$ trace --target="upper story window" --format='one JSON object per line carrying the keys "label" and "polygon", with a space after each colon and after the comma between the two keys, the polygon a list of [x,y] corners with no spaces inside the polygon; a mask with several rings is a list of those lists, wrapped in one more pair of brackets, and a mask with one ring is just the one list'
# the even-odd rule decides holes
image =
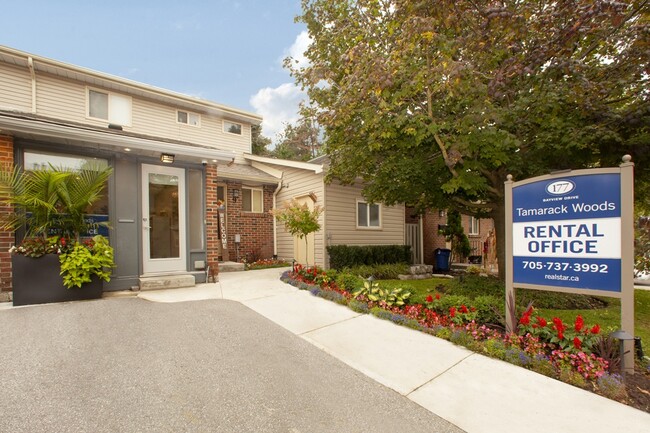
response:
{"label": "upper story window", "polygon": [[199,114],[191,112],[178,110],[177,113],[177,122],[182,124],[186,124],[191,126],[195,126],[199,127],[201,118]]}
{"label": "upper story window", "polygon": [[380,208],[381,209],[379,204],[372,204],[365,202],[361,201],[357,201],[357,228],[381,228]]}
{"label": "upper story window", "polygon": [[92,118],[105,120],[110,123],[125,126],[131,126],[132,110],[132,101],[130,97],[114,93],[101,91],[94,89],[88,89],[88,117]]}
{"label": "upper story window", "polygon": [[263,213],[263,189],[258,189],[242,187],[242,210],[246,212]]}
{"label": "upper story window", "polygon": [[479,219],[474,217],[470,217],[469,224],[469,235],[479,235],[480,231],[480,228]]}
{"label": "upper story window", "polygon": [[230,133],[238,135],[242,135],[242,124],[230,122],[228,121],[224,121],[223,124],[223,128],[224,132]]}

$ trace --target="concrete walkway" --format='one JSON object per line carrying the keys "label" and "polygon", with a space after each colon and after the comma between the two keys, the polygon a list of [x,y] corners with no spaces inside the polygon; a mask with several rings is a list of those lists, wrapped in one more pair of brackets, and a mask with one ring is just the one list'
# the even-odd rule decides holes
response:
{"label": "concrete walkway", "polygon": [[650,429],[650,414],[638,410],[522,368],[477,354],[448,342],[371,316],[356,313],[346,307],[318,298],[279,281],[280,269],[264,270],[221,274],[219,283],[204,284],[191,288],[139,293],[138,297],[157,302],[176,302],[205,299],[226,299],[238,301],[380,383],[392,389],[469,433],[494,433],[506,431],[545,432],[572,432],[609,433],[614,431],[647,433]]}

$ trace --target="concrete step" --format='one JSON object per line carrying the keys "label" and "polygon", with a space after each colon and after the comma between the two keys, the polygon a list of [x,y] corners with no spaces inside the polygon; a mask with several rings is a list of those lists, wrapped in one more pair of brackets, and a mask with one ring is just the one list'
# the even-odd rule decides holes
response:
{"label": "concrete step", "polygon": [[195,277],[190,274],[180,274],[176,275],[165,275],[149,277],[141,277],[139,280],[139,284],[140,290],[152,290],[167,289],[187,287],[191,287],[195,286]]}
{"label": "concrete step", "polygon": [[242,263],[227,261],[229,262],[219,262],[219,272],[233,272],[244,271],[246,266]]}

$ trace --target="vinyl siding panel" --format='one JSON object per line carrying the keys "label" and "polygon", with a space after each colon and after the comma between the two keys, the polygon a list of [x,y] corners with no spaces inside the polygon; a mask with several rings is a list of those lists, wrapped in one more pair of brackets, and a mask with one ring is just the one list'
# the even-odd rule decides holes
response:
{"label": "vinyl siding panel", "polygon": [[7,110],[14,110],[22,112],[31,112],[32,97],[31,92],[31,78],[28,70],[15,67],[4,64],[0,64],[0,109]]}
{"label": "vinyl siding panel", "polygon": [[[198,127],[177,123],[177,106],[167,105],[138,97],[131,97],[132,105],[131,126],[124,126],[124,131],[168,139],[184,141],[223,150],[229,150],[237,153],[250,152],[251,148],[251,128],[249,124],[242,124],[242,136],[223,132],[223,119],[206,113],[196,112],[201,115],[201,125]],[[37,114],[67,121],[83,123],[95,126],[107,126],[108,122],[104,120],[96,120],[87,117],[87,88],[85,84],[40,73],[37,77]],[[27,102],[31,105],[31,94],[27,93]],[[26,89],[30,93],[31,85],[28,80]],[[109,91],[101,88],[91,87],[98,90]],[[121,95],[132,96],[124,93],[114,92]],[[184,111],[197,112],[191,110],[180,108]]]}
{"label": "vinyl siding panel", "polygon": [[86,111],[86,95],[85,86],[66,80],[58,79],[52,76],[47,75],[37,74],[37,114],[66,121],[86,123],[97,126],[106,126],[107,122],[101,122],[87,119],[85,115]]}
{"label": "vinyl siding panel", "polygon": [[357,217],[356,206],[357,200],[364,200],[361,193],[362,187],[357,185],[351,186],[344,186],[333,183],[326,186],[326,220],[327,234],[331,245],[345,244],[350,245],[385,245],[392,244],[403,245],[405,241],[404,236],[404,220],[405,210],[403,205],[391,206],[380,205],[381,229],[373,229],[357,228]]}
{"label": "vinyl siding panel", "polygon": [[[275,166],[284,172],[283,183],[290,185],[278,192],[276,207],[281,208],[284,202],[299,197],[307,195],[313,192],[317,198],[315,205],[326,206],[324,191],[323,174],[316,174],[312,171],[308,170],[297,169]],[[277,248],[277,253],[280,258],[284,258],[290,260],[294,258],[294,241],[292,236],[286,230],[283,224],[276,222]],[[321,230],[315,233],[315,263],[320,266],[325,266],[325,246],[324,242],[325,224],[325,216],[323,212],[319,219],[321,226]]]}

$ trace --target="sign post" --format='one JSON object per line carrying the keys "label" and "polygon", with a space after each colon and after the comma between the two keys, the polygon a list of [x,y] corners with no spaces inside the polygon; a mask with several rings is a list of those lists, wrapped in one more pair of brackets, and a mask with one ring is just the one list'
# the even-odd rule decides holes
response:
{"label": "sign post", "polygon": [[[514,287],[621,298],[621,329],[634,336],[633,245],[634,241],[633,200],[633,163],[627,154],[619,168],[609,168],[567,171],[514,182],[510,175],[505,183],[506,225],[506,326],[510,333],[516,328],[515,300]],[[634,359],[633,341],[629,341],[625,349],[625,366],[631,366],[633,373]]]}

